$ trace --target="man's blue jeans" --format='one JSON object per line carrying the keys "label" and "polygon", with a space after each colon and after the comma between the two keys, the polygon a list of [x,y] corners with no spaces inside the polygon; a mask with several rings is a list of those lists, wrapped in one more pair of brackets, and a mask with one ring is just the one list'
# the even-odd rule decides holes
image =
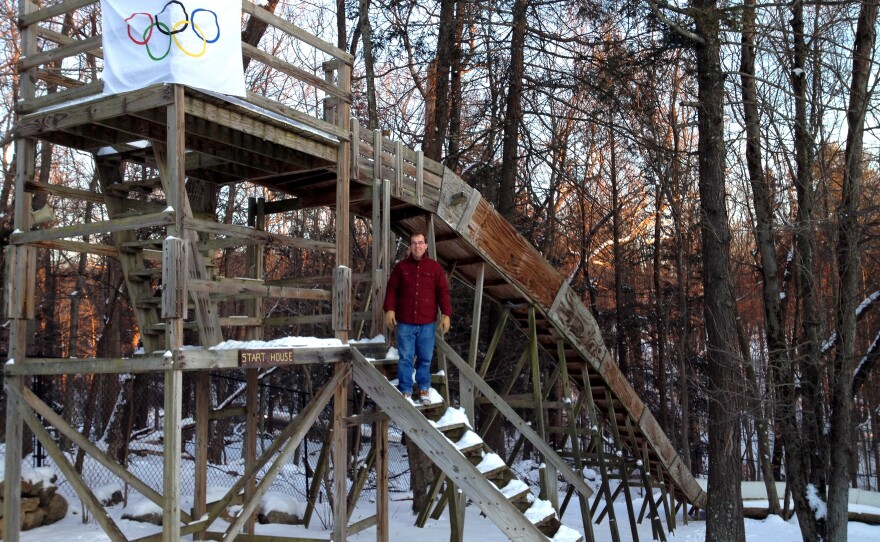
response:
{"label": "man's blue jeans", "polygon": [[417,361],[415,378],[419,391],[427,391],[430,387],[431,374],[430,369],[434,346],[436,323],[422,324],[412,324],[398,323],[397,330],[397,345],[399,354],[398,373],[398,387],[401,392],[409,394],[413,392],[413,377],[414,357]]}

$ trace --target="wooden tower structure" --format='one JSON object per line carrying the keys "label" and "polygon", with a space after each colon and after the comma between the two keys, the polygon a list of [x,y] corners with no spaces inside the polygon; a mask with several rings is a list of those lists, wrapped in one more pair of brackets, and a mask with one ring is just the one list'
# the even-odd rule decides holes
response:
{"label": "wooden tower structure", "polygon": [[[95,0],[65,0],[41,9],[29,0],[21,0],[19,18],[22,46],[16,132],[15,231],[7,248],[7,314],[11,318],[9,363],[4,366],[7,400],[6,480],[21,476],[20,448],[24,423],[34,432],[111,541],[127,540],[47,432],[47,423],[163,510],[163,531],[149,539],[173,542],[189,534],[199,539],[250,540],[249,518],[273,479],[328,403],[334,405],[328,455],[334,464],[332,540],[343,541],[351,533],[375,524],[377,540],[387,540],[387,423],[394,422],[435,462],[438,474],[431,489],[431,505],[418,519],[422,523],[447,508],[452,520],[451,540],[460,540],[465,500],[479,507],[512,540],[546,540],[560,534],[559,514],[576,498],[584,520],[580,539],[593,540],[592,523],[607,517],[618,540],[613,501],[622,494],[631,526],[647,515],[656,538],[665,539],[661,514],[672,528],[679,508],[705,506],[706,497],[645,405],[610,358],[594,319],[564,278],[475,191],[450,170],[350,119],[352,56],[245,0],[241,1],[244,17],[326,57],[321,73],[311,73],[249,43],[242,43],[245,57],[311,87],[324,100],[320,117],[300,111],[279,99],[251,93],[243,100],[177,85],[157,85],[122,94],[102,94],[102,83],[85,69],[74,79],[57,67],[102,56],[100,36],[76,40],[57,30],[65,15],[96,9]],[[425,229],[434,255],[454,277],[474,287],[473,320],[479,321],[484,302],[499,303],[504,311],[486,354],[478,363],[479,326],[473,326],[468,352],[460,352],[438,339],[442,403],[418,408],[397,393],[380,370],[387,364],[373,359],[386,349],[347,344],[354,322],[363,321],[377,333],[384,332],[380,302],[367,313],[353,311],[352,288],[356,281],[369,281],[373,299],[380,299],[393,258],[391,237]],[[193,510],[180,509],[180,453],[164,453],[164,486],[152,488],[115,462],[28,389],[32,376],[82,373],[154,373],[164,375],[164,440],[166,452],[180,449],[182,373],[191,371],[196,377],[196,490]],[[28,321],[34,318],[36,253],[42,249],[115,256],[119,259],[146,353],[131,359],[45,359],[27,355]],[[207,435],[210,420],[217,415],[208,395],[209,371],[246,368],[249,386],[255,385],[255,366],[330,363],[334,375],[264,453],[248,447],[245,474],[221,501],[206,502]],[[340,346],[304,347],[272,351],[212,350],[233,327],[245,327],[255,340],[267,322],[259,301],[275,298],[322,301],[332,309],[309,319],[330,323]],[[503,463],[485,466],[483,458],[493,455],[479,436],[497,419],[510,424],[539,453],[547,467],[540,492],[553,511],[534,518],[532,490]],[[373,465],[379,482],[376,516],[353,526],[348,521],[360,481],[346,480],[348,449],[346,426],[376,423]],[[224,224],[195,205],[189,189],[193,182],[221,185],[248,182],[278,193],[276,201],[253,201],[247,226]],[[41,140],[92,154],[99,181],[95,191],[41,182],[35,178],[36,145]],[[334,260],[332,278],[263,280],[261,253],[267,242],[307,249]],[[506,321],[519,326],[530,340],[513,373],[530,373],[533,393],[511,396],[512,383],[495,390],[484,380]],[[325,207],[335,218],[336,242],[328,243],[265,232],[265,216],[314,207]],[[32,229],[31,197],[40,191],[60,200],[77,200],[105,206],[108,220]],[[366,277],[352,277],[351,216],[366,217],[372,228],[372,264]],[[223,247],[248,247],[248,277],[223,277],[213,265],[212,252]],[[12,483],[5,484],[6,541],[18,542],[19,498]],[[238,493],[245,495],[241,513],[223,533],[212,532],[209,525]],[[354,384],[376,404],[376,412],[353,417],[346,411],[347,393]],[[436,426],[450,398],[451,387],[471,422]],[[228,298],[251,299],[246,317],[220,318],[216,304]],[[632,506],[631,485],[660,489],[659,497],[648,497],[640,513]],[[580,472],[589,465],[602,473],[601,495],[594,499]],[[113,245],[87,244],[73,239],[100,233],[112,235]],[[564,410],[567,426],[550,427],[548,411]],[[492,405],[493,416],[474,420],[475,404]],[[549,397],[557,380],[572,401]],[[184,332],[203,348],[184,349]],[[584,428],[575,421],[585,412],[591,422]],[[555,361],[542,367],[540,349]],[[564,480],[569,490],[559,495],[557,480]],[[248,431],[254,433],[255,416],[249,414]]]}

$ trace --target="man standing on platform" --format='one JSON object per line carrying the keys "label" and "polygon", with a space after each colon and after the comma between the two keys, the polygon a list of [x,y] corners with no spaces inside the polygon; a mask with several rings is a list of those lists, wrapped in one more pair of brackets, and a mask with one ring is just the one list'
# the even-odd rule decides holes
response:
{"label": "man standing on platform", "polygon": [[442,315],[439,323],[441,332],[446,335],[450,327],[451,306],[448,282],[440,264],[426,255],[428,247],[423,233],[415,232],[410,236],[409,255],[395,265],[389,277],[383,308],[385,312],[385,323],[389,331],[397,327],[397,345],[399,353],[398,374],[398,387],[405,398],[410,399],[413,389],[413,378],[414,358],[416,359],[415,380],[419,390],[419,398],[422,404],[430,404],[430,368],[433,352],[438,307]]}

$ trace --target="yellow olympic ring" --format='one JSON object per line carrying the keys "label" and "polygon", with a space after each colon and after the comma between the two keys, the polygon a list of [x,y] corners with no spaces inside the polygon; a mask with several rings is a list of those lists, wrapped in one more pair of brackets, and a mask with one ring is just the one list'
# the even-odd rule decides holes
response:
{"label": "yellow olympic ring", "polygon": [[[181,20],[174,24],[172,31],[172,37],[179,50],[188,56],[196,58],[203,56],[207,49],[207,41],[204,36],[204,34],[198,26],[194,22],[187,20]],[[192,24],[197,33],[197,36],[201,36],[202,40],[202,50],[198,53],[192,53],[186,50],[178,40],[176,30],[181,26],[186,25],[187,24]]]}

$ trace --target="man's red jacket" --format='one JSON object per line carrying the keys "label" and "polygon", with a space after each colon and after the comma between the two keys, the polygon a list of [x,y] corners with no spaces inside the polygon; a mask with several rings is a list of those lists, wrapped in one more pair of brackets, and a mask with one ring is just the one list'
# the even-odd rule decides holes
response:
{"label": "man's red jacket", "polygon": [[388,281],[383,307],[384,311],[394,310],[396,319],[399,323],[414,324],[426,324],[435,322],[437,318],[436,312],[438,305],[443,315],[451,316],[451,306],[449,288],[444,271],[439,263],[425,255],[419,260],[415,260],[411,255],[397,263],[393,269]]}

